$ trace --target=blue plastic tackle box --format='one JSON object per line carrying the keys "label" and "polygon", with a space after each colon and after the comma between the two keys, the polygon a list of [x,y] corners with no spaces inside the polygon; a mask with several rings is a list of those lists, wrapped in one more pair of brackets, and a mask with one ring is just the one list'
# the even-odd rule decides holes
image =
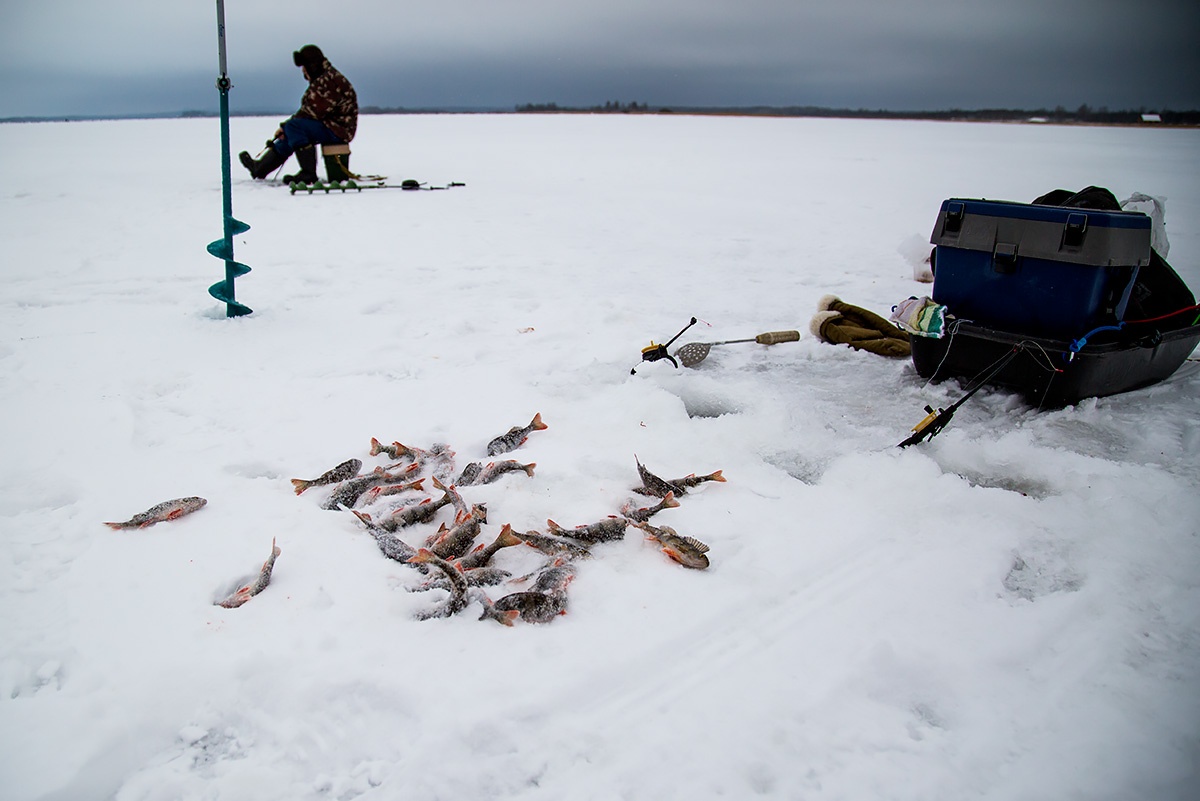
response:
{"label": "blue plastic tackle box", "polygon": [[930,241],[935,246],[932,300],[947,307],[948,314],[994,329],[1030,335],[1074,339],[1122,320],[1139,269],[1150,263],[1151,221],[1145,214],[975,199],[951,198],[943,202]]}

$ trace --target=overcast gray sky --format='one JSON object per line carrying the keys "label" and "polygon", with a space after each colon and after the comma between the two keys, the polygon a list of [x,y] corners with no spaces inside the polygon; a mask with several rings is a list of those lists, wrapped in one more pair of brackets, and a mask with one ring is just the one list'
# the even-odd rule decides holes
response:
{"label": "overcast gray sky", "polygon": [[[427,0],[226,0],[226,20],[233,110],[292,110],[305,86],[290,54],[305,43],[317,43],[356,86],[361,105],[508,108],[533,101],[585,106],[614,100],[663,106],[800,105],[901,110],[1014,107],[1200,108],[1200,2],[1193,0]],[[215,111],[217,68],[216,0],[0,0],[0,117]]]}

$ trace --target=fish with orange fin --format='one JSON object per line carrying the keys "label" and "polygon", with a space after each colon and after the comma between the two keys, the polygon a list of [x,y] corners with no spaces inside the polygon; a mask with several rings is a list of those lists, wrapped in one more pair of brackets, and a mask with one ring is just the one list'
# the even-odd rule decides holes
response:
{"label": "fish with orange fin", "polygon": [[399,459],[406,454],[407,448],[397,441],[390,444],[383,444],[377,438],[371,437],[369,455],[374,456],[382,453],[394,460]]}
{"label": "fish with orange fin", "polygon": [[[469,587],[476,587],[493,586],[503,583],[512,577],[512,572],[493,567],[483,567],[462,571]],[[436,576],[427,580],[418,586],[409,590],[411,592],[423,592],[435,589],[450,589],[450,585],[447,579],[441,576]]]}
{"label": "fish with orange fin", "polygon": [[302,494],[306,490],[314,486],[319,486],[333,484],[355,477],[359,472],[362,466],[361,459],[349,459],[324,473],[316,479],[291,479],[296,495]]}
{"label": "fish with orange fin", "polygon": [[521,446],[527,439],[531,432],[549,428],[543,421],[539,412],[535,415],[530,424],[522,428],[514,426],[506,433],[490,441],[487,447],[487,453],[490,457],[509,452]]}
{"label": "fish with orange fin", "polygon": [[614,541],[623,539],[629,521],[622,517],[610,516],[605,519],[593,524],[577,526],[571,529],[566,529],[548,518],[547,524],[552,534],[567,537],[584,542],[591,543]]}
{"label": "fish with orange fin", "polygon": [[[346,507],[354,507],[360,498],[367,497],[372,502],[378,494],[379,485],[402,480],[410,469],[406,468],[396,472],[389,472],[380,467],[376,467],[372,472],[342,482],[321,505],[321,509],[333,511]],[[420,480],[418,480],[416,489],[420,489]]]}
{"label": "fish with orange fin", "polygon": [[695,569],[706,569],[710,563],[707,555],[709,548],[706,544],[694,538],[680,535],[673,529],[667,526],[658,527],[642,522],[633,524],[644,531],[648,538],[655,540],[660,544],[662,552],[672,559],[685,567]]}
{"label": "fish with orange fin", "polygon": [[717,470],[712,473],[706,475],[698,476],[694,473],[688,475],[682,478],[675,479],[669,482],[674,485],[689,488],[693,488],[704,482],[726,482],[727,480],[722,474],[723,470]]}
{"label": "fish with orange fin", "polygon": [[584,559],[591,558],[591,552],[585,546],[567,538],[541,534],[535,531],[529,531],[518,535],[522,542],[540,552],[550,556],[567,555],[571,557]]}
{"label": "fish with orange fin", "polygon": [[138,528],[144,528],[160,522],[174,520],[203,508],[207,502],[205,498],[194,496],[189,496],[159,503],[147,510],[132,517],[128,520],[121,522],[104,522],[105,525],[115,530]]}
{"label": "fish with orange fin", "polygon": [[503,610],[499,610],[487,595],[480,590],[475,590],[472,597],[476,600],[478,600],[483,608],[483,612],[479,618],[480,621],[491,619],[503,625],[510,627],[514,626],[514,622],[519,616],[519,611],[515,609]]}
{"label": "fish with orange fin", "polygon": [[362,511],[347,508],[346,511],[349,511],[372,532],[394,532],[398,527],[398,523],[392,522],[388,528],[388,522],[391,518],[381,518],[380,522],[376,523],[370,514]]}
{"label": "fish with orange fin", "polygon": [[473,513],[464,521],[451,528],[446,528],[444,523],[438,536],[429,547],[432,552],[443,559],[452,560],[458,559],[466,554],[480,531],[481,525],[481,519],[486,517],[486,509]]}
{"label": "fish with orange fin", "polygon": [[503,613],[516,611],[520,619],[530,623],[548,623],[567,612],[567,594],[562,592],[538,592],[533,590],[509,594],[497,600],[493,605],[494,610]]}
{"label": "fish with orange fin", "polygon": [[416,615],[417,619],[422,620],[451,616],[463,610],[469,603],[467,595],[468,585],[463,573],[453,565],[427,549],[421,548],[408,562],[414,565],[422,564],[439,569],[444,575],[449,583],[450,595],[444,603],[433,609],[421,612]]}
{"label": "fish with orange fin", "polygon": [[367,489],[363,496],[366,504],[374,503],[378,498],[402,493],[412,491],[422,491],[425,479],[421,478],[411,482],[395,484],[381,484],[373,486]]}
{"label": "fish with orange fin", "polygon": [[440,508],[451,504],[454,500],[454,495],[447,489],[441,499],[435,500],[428,498],[415,505],[401,507],[379,524],[386,530],[393,531],[397,528],[413,525],[431,520]]}
{"label": "fish with orange fin", "polygon": [[[435,475],[432,479],[433,486],[449,497],[449,503],[455,508],[455,523],[464,522],[477,512],[475,508],[468,506],[461,496],[454,484],[447,486]],[[486,523],[486,505],[476,505],[482,514],[481,520]]]}
{"label": "fish with orange fin", "polygon": [[273,537],[271,554],[264,563],[257,578],[252,582],[241,586],[225,598],[215,604],[225,608],[237,608],[244,604],[251,598],[262,592],[269,585],[276,559],[281,552]]}
{"label": "fish with orange fin", "polygon": [[535,592],[556,593],[564,592],[576,575],[576,570],[569,557],[561,556],[551,560],[534,572],[513,581],[517,583],[522,583],[534,577],[535,581],[530,590]]}
{"label": "fish with orange fin", "polygon": [[503,548],[522,544],[523,540],[512,532],[511,524],[505,523],[499,534],[492,543],[486,545],[482,544],[460,559],[458,564],[465,570],[470,570],[486,566],[497,552]]}
{"label": "fish with orange fin", "polygon": [[454,481],[455,485],[460,486],[470,486],[476,484],[478,478],[482,472],[483,466],[480,462],[476,461],[468,464]]}
{"label": "fish with orange fin", "polygon": [[652,516],[663,509],[680,507],[679,503],[675,498],[673,491],[669,491],[659,503],[651,507],[637,508],[633,502],[629,501],[621,507],[621,516],[635,522],[645,522]]}
{"label": "fish with orange fin", "polygon": [[377,521],[369,513],[354,509],[347,509],[371,531],[395,532],[400,528],[425,522],[432,518],[440,508],[450,502],[445,498],[439,501],[426,498],[419,503],[401,507],[388,516],[382,517]]}
{"label": "fish with orange fin", "polygon": [[453,482],[456,471],[455,460],[456,453],[446,443],[435,443],[419,455],[416,460],[423,470],[444,482]]}
{"label": "fish with orange fin", "polygon": [[484,466],[474,483],[479,484],[488,484],[497,480],[503,475],[510,472],[522,471],[529,477],[533,476],[536,463],[522,464],[514,460],[505,460],[498,462],[490,462]]}
{"label": "fish with orange fin", "polygon": [[408,563],[411,558],[417,554],[417,549],[392,534],[378,528],[371,527],[370,531],[380,550],[387,558],[403,563]]}

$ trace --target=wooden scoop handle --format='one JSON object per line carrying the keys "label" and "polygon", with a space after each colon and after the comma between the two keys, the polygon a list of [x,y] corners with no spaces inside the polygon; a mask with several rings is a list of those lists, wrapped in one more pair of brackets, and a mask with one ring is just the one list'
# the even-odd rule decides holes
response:
{"label": "wooden scoop handle", "polygon": [[795,330],[787,330],[783,331],[776,331],[763,333],[756,336],[754,340],[757,344],[771,345],[783,342],[798,341],[800,338],[800,333]]}

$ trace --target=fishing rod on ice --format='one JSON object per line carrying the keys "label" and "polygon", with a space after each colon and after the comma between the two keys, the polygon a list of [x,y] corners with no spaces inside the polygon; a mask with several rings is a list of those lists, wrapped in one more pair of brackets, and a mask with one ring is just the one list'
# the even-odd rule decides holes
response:
{"label": "fishing rod on ice", "polygon": [[928,415],[912,428],[912,434],[897,446],[902,448],[919,443],[926,439],[932,439],[948,424],[958,409],[1005,367],[1023,350],[1023,346],[1016,346],[1009,353],[997,360],[988,372],[977,380],[973,387],[966,392],[960,399],[944,409],[935,409],[928,404],[924,408]]}
{"label": "fishing rod on ice", "polygon": [[[652,339],[649,346],[642,348],[642,361],[652,362],[665,359],[671,363],[674,367],[678,368],[679,364],[668,352],[668,348],[693,325],[699,321],[693,316],[688,324],[683,327],[677,334],[664,344],[656,344]],[[636,375],[636,366],[629,371],[631,375]]]}

